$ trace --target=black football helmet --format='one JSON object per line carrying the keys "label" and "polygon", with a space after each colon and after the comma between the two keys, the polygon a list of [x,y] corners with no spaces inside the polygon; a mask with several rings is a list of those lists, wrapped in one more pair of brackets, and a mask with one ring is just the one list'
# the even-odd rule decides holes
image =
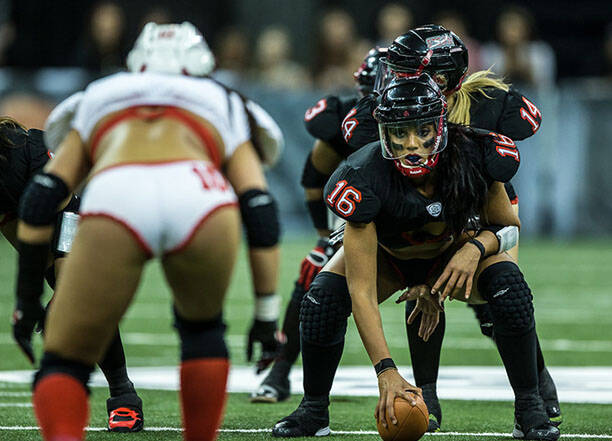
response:
{"label": "black football helmet", "polygon": [[365,57],[363,62],[356,72],[354,72],[353,77],[357,84],[357,87],[361,95],[364,96],[372,92],[374,88],[376,78],[381,58],[387,55],[387,48],[379,47],[378,46],[371,49]]}
{"label": "black football helmet", "polygon": [[[380,98],[380,103],[374,111],[374,117],[378,123],[382,154],[384,158],[393,160],[397,169],[403,174],[410,177],[417,177],[429,173],[437,163],[440,152],[446,148],[448,138],[447,117],[447,102],[437,83],[426,72],[419,75],[405,78],[395,78],[387,87]],[[405,139],[416,137],[415,144],[407,144]],[[418,146],[418,151],[413,147],[405,146]]]}
{"label": "black football helmet", "polygon": [[412,30],[397,37],[388,49],[386,57],[381,59],[375,86],[375,91],[382,92],[392,79],[398,76],[411,76],[426,72],[435,80],[443,93],[449,94],[459,89],[468,69],[468,51],[466,46],[456,34],[438,25],[429,24]]}

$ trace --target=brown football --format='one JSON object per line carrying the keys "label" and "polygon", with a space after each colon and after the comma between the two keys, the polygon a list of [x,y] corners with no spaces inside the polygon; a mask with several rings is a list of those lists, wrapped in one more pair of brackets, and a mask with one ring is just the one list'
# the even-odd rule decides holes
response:
{"label": "brown football", "polygon": [[417,404],[413,407],[409,402],[399,397],[395,398],[394,406],[395,414],[397,421],[396,425],[392,424],[387,415],[387,427],[385,428],[381,423],[377,421],[377,428],[381,438],[385,441],[417,441],[423,436],[427,429],[428,425],[429,415],[427,407],[422,398],[415,395]]}

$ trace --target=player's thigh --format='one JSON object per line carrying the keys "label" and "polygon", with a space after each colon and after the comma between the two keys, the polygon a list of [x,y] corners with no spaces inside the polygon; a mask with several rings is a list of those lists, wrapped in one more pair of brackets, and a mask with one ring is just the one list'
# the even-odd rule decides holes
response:
{"label": "player's thigh", "polygon": [[473,278],[473,282],[470,296],[467,300],[465,297],[465,286],[460,288],[455,288],[450,295],[453,299],[472,304],[481,304],[486,302],[478,290],[478,278],[483,271],[490,266],[496,263],[503,262],[514,262],[513,258],[507,253],[503,253],[501,254],[496,254],[488,257],[482,261],[481,261]]}
{"label": "player's thigh", "polygon": [[[377,290],[378,302],[381,303],[394,293],[403,287],[401,280],[383,255],[383,251],[379,248],[377,258]],[[334,273],[346,277],[345,258],[343,245],[332,257],[322,270]]]}
{"label": "player's thigh", "polygon": [[217,316],[221,311],[225,295],[229,285],[236,258],[240,237],[240,217],[238,209],[232,205],[220,209],[213,213],[198,229],[187,246],[179,252],[165,256],[162,260],[163,269],[174,296],[175,306],[182,317],[188,320],[205,320]]}
{"label": "player's thigh", "polygon": [[112,220],[100,216],[82,219],[70,253],[65,262],[59,275],[56,289],[47,320],[45,335],[45,349],[71,359],[75,359],[91,364],[97,362],[116,331],[118,323],[136,291],[147,255],[130,232],[122,225]]}

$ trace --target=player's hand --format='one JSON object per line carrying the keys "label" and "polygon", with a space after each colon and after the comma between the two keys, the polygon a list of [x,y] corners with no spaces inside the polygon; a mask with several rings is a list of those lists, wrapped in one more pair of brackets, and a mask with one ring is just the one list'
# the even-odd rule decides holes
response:
{"label": "player's hand", "polygon": [[261,352],[259,360],[256,363],[256,373],[259,374],[269,366],[276,358],[283,344],[281,334],[277,329],[277,321],[265,321],[254,319],[248,334],[247,351],[247,361],[252,361],[254,352],[254,347],[257,342],[261,345]]}
{"label": "player's hand", "polygon": [[36,325],[45,318],[45,311],[40,302],[41,301],[29,302],[18,300],[12,319],[13,336],[16,342],[29,360],[31,364],[35,364],[35,358],[32,343],[32,334]]}
{"label": "player's hand", "polygon": [[422,314],[418,335],[425,341],[429,339],[435,330],[439,322],[439,315],[444,309],[440,293],[431,294],[429,287],[423,284],[412,287],[402,293],[396,301],[396,303],[406,300],[416,300],[416,305],[407,320],[407,324],[412,324],[417,317],[419,313]]}
{"label": "player's hand", "polygon": [[470,296],[473,284],[473,280],[481,257],[480,252],[477,247],[468,242],[457,250],[446,266],[444,270],[431,289],[432,294],[438,293],[443,285],[446,284],[442,293],[441,299],[444,300],[450,295],[456,299],[454,291],[465,287],[465,295],[463,300],[467,300]]}
{"label": "player's hand", "polygon": [[393,424],[397,424],[397,420],[395,416],[394,407],[394,402],[396,397],[401,397],[409,402],[412,406],[416,406],[415,394],[422,397],[422,393],[421,389],[414,386],[407,382],[399,373],[396,369],[390,369],[383,372],[378,376],[379,396],[379,400],[375,412],[375,418],[382,423],[385,428],[387,425],[386,415]]}
{"label": "player's hand", "polygon": [[303,260],[301,264],[300,273],[298,284],[303,288],[305,292],[308,291],[310,285],[316,276],[321,270],[333,255],[335,252],[333,248],[329,244],[329,238],[320,238],[317,242],[317,244]]}

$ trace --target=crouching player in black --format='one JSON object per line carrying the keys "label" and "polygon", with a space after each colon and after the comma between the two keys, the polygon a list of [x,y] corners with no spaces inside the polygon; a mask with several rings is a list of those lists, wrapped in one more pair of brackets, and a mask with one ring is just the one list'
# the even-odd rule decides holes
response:
{"label": "crouching player in black", "polygon": [[[18,203],[27,183],[31,177],[41,171],[51,156],[45,144],[42,131],[34,129],[28,130],[12,119],[5,117],[0,119],[0,213],[2,217],[0,227],[3,235],[20,253],[20,257],[30,251],[30,246],[18,242],[16,237]],[[144,420],[141,400],[127,374],[125,356],[118,329],[116,335],[99,365],[109,384],[110,397],[107,401],[107,409],[109,417],[108,427],[110,431],[121,432],[134,432],[142,430]],[[56,275],[66,254],[70,249],[78,218],[79,200],[74,194],[63,209],[58,213],[55,225],[55,247],[46,272],[46,279],[49,286],[55,288]],[[43,324],[46,311],[42,310],[34,312],[39,321],[25,320],[16,314],[14,318],[14,336],[17,342],[31,363],[35,362],[31,339],[32,329]]]}
{"label": "crouching player in black", "polygon": [[306,202],[313,224],[320,236],[315,247],[302,261],[299,278],[295,283],[291,298],[286,310],[283,325],[283,332],[286,337],[286,342],[272,368],[257,390],[251,395],[251,402],[273,403],[287,399],[290,394],[289,372],[300,352],[299,322],[299,311],[301,302],[313,279],[334,253],[328,238],[333,226],[335,217],[326,207],[323,197],[323,187],[340,162],[355,151],[344,140],[341,128],[341,121],[360,98],[372,92],[380,58],[386,54],[386,48],[375,47],[369,51],[360,67],[354,74],[359,94],[350,97],[328,96],[320,100],[312,107],[306,111],[304,119],[305,125],[310,134],[316,138],[313,148],[305,163],[301,183],[305,190]]}
{"label": "crouching player in black", "polygon": [[[438,87],[427,74],[390,83],[375,111],[381,142],[369,144],[351,156],[333,174],[325,188],[326,201],[335,213],[347,220],[342,247],[316,278],[303,300],[300,313],[305,395],[298,409],[275,425],[273,435],[280,437],[318,436],[330,434],[328,407],[331,384],[342,353],[348,316],[352,312],[363,342],[378,377],[380,396],[375,415],[381,421],[396,422],[392,407],[395,397],[401,396],[414,403],[411,394],[422,392],[400,377],[387,346],[377,305],[397,290],[408,287],[409,291],[400,298],[416,298],[417,304],[410,320],[421,314],[420,336],[426,340],[435,329],[446,296],[473,302],[488,302],[491,308],[497,345],[515,395],[515,438],[556,441],[560,431],[550,423],[539,394],[536,355],[537,342],[531,292],[518,267],[506,253],[518,240],[518,217],[514,214],[502,184],[514,175],[519,166],[519,152],[509,138],[491,133],[481,134],[460,126],[447,127],[446,102]],[[479,231],[465,232],[469,219],[479,213],[482,227]]]}
{"label": "crouching player in black", "polygon": [[[464,79],[468,66],[468,49],[457,35],[441,26],[427,25],[412,30],[396,38],[381,61],[374,90],[381,92],[394,78],[414,75],[419,72],[428,72],[436,82],[448,100],[448,122],[484,129],[504,135],[516,141],[532,136],[540,127],[542,115],[538,108],[525,96],[487,71],[477,72]],[[441,312],[440,323],[428,343],[418,337],[420,319],[406,325],[416,385],[422,388],[424,398],[430,413],[429,431],[439,430],[442,419],[442,412],[438,401],[436,384],[438,375],[441,348],[445,330],[445,314]],[[345,139],[354,149],[378,140],[378,126],[372,115],[377,103],[377,94],[372,94],[363,98],[347,116],[343,123]],[[537,352],[539,385],[539,392],[543,399],[548,414],[554,424],[558,425],[563,422],[555,385],[545,365],[544,358],[538,342]],[[479,305],[470,305],[474,310],[483,334],[495,340],[489,303]],[[514,209],[518,216],[518,198],[511,183],[507,182],[505,187]],[[416,305],[414,299],[406,302],[406,319],[410,316]],[[508,252],[518,262],[518,245]]]}

